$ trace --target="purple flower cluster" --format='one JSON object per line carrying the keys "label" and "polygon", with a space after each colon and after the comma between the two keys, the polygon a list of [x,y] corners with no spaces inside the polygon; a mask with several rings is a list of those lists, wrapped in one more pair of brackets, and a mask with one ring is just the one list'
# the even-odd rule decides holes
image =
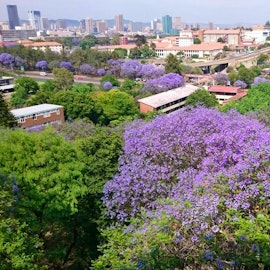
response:
{"label": "purple flower cluster", "polygon": [[8,53],[1,53],[0,56],[0,64],[2,64],[4,66],[14,66],[15,59],[14,56]]}
{"label": "purple flower cluster", "polygon": [[243,89],[244,89],[248,86],[247,85],[244,81],[238,80],[234,82],[236,83],[232,84],[236,87],[239,87]]}
{"label": "purple flower cluster", "polygon": [[60,66],[61,68],[65,68],[70,71],[74,70],[73,69],[73,67],[71,63],[72,62],[63,61],[61,63],[60,61]]}
{"label": "purple flower cluster", "polygon": [[82,74],[89,75],[95,75],[96,73],[96,68],[88,64],[84,64],[80,66],[79,69]]}
{"label": "purple flower cluster", "polygon": [[168,73],[156,79],[151,79],[146,82],[142,90],[142,92],[146,93],[155,94],[167,91],[174,88],[181,87],[185,84],[184,79],[183,77],[178,74],[174,73]]}
{"label": "purple flower cluster", "polygon": [[221,85],[226,85],[228,81],[229,80],[227,75],[223,73],[219,73],[214,76],[214,81],[215,79],[216,84]]}
{"label": "purple flower cluster", "polygon": [[107,90],[111,90],[113,87],[112,83],[109,81],[105,81],[107,82],[104,82],[102,86],[104,90],[109,91]]}
{"label": "purple flower cluster", "polygon": [[36,68],[43,69],[41,70],[46,70],[48,68],[48,64],[47,61],[43,60],[39,61],[36,63]]}
{"label": "purple flower cluster", "polygon": [[199,108],[192,109],[188,108],[165,116],[159,116],[150,122],[136,121],[127,128],[124,135],[125,142],[124,153],[119,160],[120,165],[118,174],[105,185],[103,198],[111,217],[123,220],[136,216],[143,208],[149,211],[155,210],[155,215],[165,212],[177,218],[185,228],[193,228],[193,235],[210,233],[215,234],[219,232],[219,225],[222,221],[223,217],[219,209],[221,202],[225,207],[251,213],[259,203],[262,208],[262,201],[268,204],[269,196],[269,184],[270,170],[267,164],[270,157],[270,132],[260,122],[248,118],[233,111],[223,114],[214,109]]}
{"label": "purple flower cluster", "polygon": [[261,83],[267,82],[270,83],[270,80],[262,77],[255,77],[253,82],[252,85],[253,86],[255,86]]}
{"label": "purple flower cluster", "polygon": [[138,75],[140,72],[142,68],[142,64],[139,61],[135,60],[130,60],[123,63],[122,62],[121,69],[121,75],[126,78],[133,79],[135,79]]}

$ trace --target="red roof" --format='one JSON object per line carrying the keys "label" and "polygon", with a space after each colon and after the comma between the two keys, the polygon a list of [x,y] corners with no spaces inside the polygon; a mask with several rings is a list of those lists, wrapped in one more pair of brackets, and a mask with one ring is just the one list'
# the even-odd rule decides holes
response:
{"label": "red roof", "polygon": [[208,90],[210,92],[226,93],[230,93],[234,94],[238,93],[241,89],[240,87],[229,86],[213,85],[215,86],[211,86]]}

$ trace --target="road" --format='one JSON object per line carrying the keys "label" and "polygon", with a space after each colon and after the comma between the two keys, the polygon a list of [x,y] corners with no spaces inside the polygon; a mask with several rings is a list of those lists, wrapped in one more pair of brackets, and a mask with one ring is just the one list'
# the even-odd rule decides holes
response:
{"label": "road", "polygon": [[[91,83],[95,85],[96,86],[100,86],[100,77],[89,77],[78,75],[80,76],[74,76],[74,83]],[[50,79],[54,79],[54,75],[51,73],[47,73],[47,76],[42,76],[39,71],[25,71],[25,76],[37,79],[39,81],[45,81]]]}

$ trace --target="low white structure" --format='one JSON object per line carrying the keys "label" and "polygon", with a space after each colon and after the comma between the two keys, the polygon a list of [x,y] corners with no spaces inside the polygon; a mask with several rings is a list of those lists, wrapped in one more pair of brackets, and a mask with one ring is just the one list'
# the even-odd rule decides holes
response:
{"label": "low white structure", "polygon": [[10,77],[2,76],[4,77],[0,77],[0,91],[5,92],[9,92],[13,91],[15,86],[14,83],[14,77]]}
{"label": "low white structure", "polygon": [[140,107],[140,111],[144,113],[151,111],[160,111],[165,113],[169,113],[177,110],[181,108],[185,105],[185,101],[187,97],[198,89],[199,89],[199,87],[189,84],[182,87],[180,87],[173,89],[154,95],[141,99],[138,100]]}

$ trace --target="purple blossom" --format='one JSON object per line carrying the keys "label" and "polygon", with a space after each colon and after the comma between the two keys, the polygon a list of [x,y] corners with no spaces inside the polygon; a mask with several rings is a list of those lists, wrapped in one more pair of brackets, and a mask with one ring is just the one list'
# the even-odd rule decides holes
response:
{"label": "purple blossom", "polygon": [[48,65],[47,61],[43,60],[36,63],[36,68],[38,68],[44,70],[48,69]]}
{"label": "purple blossom", "polygon": [[107,91],[112,89],[113,87],[112,83],[109,81],[105,81],[107,82],[104,82],[102,86],[103,86],[103,89]]}
{"label": "purple blossom", "polygon": [[3,66],[7,66],[9,67],[14,66],[15,58],[14,56],[8,53],[1,53],[0,56],[0,64],[5,65]]}
{"label": "purple blossom", "polygon": [[147,81],[144,86],[141,92],[155,94],[170,90],[171,89],[184,86],[185,81],[184,83],[184,78],[178,74],[174,73],[170,73],[163,75],[163,76],[156,79],[152,79]]}
{"label": "purple blossom", "polygon": [[269,84],[270,80],[262,77],[255,77],[253,82],[252,85],[253,86],[255,86],[261,83],[268,82]]}
{"label": "purple blossom", "polygon": [[97,71],[97,75],[99,76],[103,76],[107,73],[106,72],[104,68],[99,68]]}
{"label": "purple blossom", "polygon": [[232,84],[236,87],[239,87],[243,89],[244,89],[248,86],[247,85],[244,81],[238,80],[234,82],[236,83]]}
{"label": "purple blossom", "polygon": [[131,79],[135,79],[139,74],[142,68],[142,64],[136,60],[130,60],[123,63],[122,62],[121,69],[121,75],[124,77]]}
{"label": "purple blossom", "polygon": [[73,69],[73,67],[71,63],[72,62],[63,61],[61,62],[60,63],[60,67],[65,68],[70,71],[74,70]]}
{"label": "purple blossom", "polygon": [[84,64],[80,66],[79,69],[80,70],[82,74],[89,75],[95,75],[96,73],[96,68],[88,64]]}
{"label": "purple blossom", "polygon": [[215,79],[216,84],[221,85],[227,85],[227,83],[229,80],[227,75],[223,73],[219,73],[214,76],[214,81]]}

